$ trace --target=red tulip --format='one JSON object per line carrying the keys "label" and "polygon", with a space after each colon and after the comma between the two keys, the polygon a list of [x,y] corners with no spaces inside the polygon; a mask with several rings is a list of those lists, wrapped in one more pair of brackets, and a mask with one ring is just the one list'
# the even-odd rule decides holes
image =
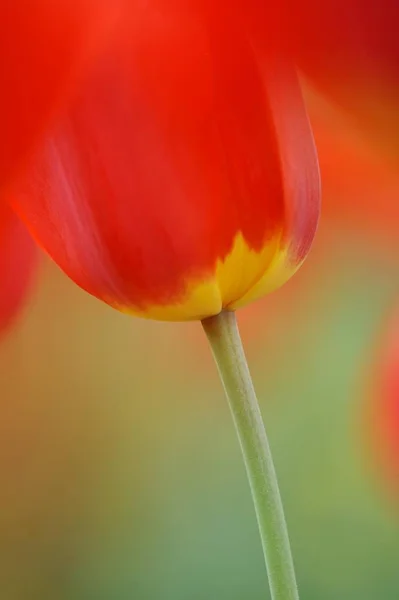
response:
{"label": "red tulip", "polygon": [[319,177],[314,145],[294,68],[261,36],[264,12],[257,0],[248,0],[241,9],[228,2],[151,0],[131,9],[109,47],[84,83],[67,113],[53,130],[33,165],[29,180],[11,199],[39,243],[72,279],[89,292],[122,311],[160,320],[195,320],[219,313],[223,309],[235,309],[279,286],[295,272],[305,258],[313,238],[319,214]]}
{"label": "red tulip", "polygon": [[1,288],[0,299],[0,333],[8,326],[18,312],[26,298],[36,266],[37,252],[33,242],[25,227],[12,211],[4,203],[0,203],[0,284]]}
{"label": "red tulip", "polygon": [[65,95],[68,88],[112,24],[119,0],[2,0],[0,14],[0,188],[4,185],[14,173],[19,163],[24,161],[38,136],[54,114],[60,101]]}

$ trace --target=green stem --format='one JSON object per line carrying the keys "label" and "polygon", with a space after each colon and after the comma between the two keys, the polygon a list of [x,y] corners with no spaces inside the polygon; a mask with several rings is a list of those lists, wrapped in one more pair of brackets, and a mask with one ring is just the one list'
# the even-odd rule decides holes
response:
{"label": "green stem", "polygon": [[204,320],[202,324],[209,341],[227,397],[240,443],[253,498],[268,574],[272,600],[299,600],[288,534],[278,484],[269,445],[240,337],[234,312],[223,312],[218,315]]}

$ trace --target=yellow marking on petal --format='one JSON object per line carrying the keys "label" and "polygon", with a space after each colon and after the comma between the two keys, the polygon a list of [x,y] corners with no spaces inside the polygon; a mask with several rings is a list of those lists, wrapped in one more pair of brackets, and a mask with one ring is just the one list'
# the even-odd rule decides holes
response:
{"label": "yellow marking on petal", "polygon": [[221,295],[217,282],[214,277],[210,277],[209,279],[188,284],[184,298],[167,305],[153,305],[149,306],[144,310],[138,310],[133,308],[122,311],[139,317],[163,321],[183,321],[200,320],[209,316],[218,314],[223,308]]}
{"label": "yellow marking on petal", "polygon": [[243,295],[236,301],[230,304],[227,308],[231,310],[235,310],[244,306],[274,291],[286,283],[296,272],[300,267],[302,263],[298,264],[293,264],[288,257],[288,253],[286,249],[279,249],[274,256],[272,260],[257,282]]}
{"label": "yellow marking on petal", "polygon": [[215,276],[220,290],[224,309],[237,302],[244,295],[248,292],[264,273],[279,248],[280,236],[277,236],[269,241],[259,253],[251,249],[240,232],[236,237],[231,251],[223,261],[218,261]]}
{"label": "yellow marking on petal", "polygon": [[203,280],[188,282],[184,296],[176,301],[166,305],[152,305],[143,310],[132,308],[118,307],[123,312],[145,318],[166,321],[180,321],[199,320],[217,314],[223,309],[234,310],[278,288],[293,275],[300,266],[290,264],[286,250],[280,248],[280,234],[269,241],[259,253],[251,249],[240,232],[236,237],[231,250],[224,260],[218,260],[215,267],[214,274]]}

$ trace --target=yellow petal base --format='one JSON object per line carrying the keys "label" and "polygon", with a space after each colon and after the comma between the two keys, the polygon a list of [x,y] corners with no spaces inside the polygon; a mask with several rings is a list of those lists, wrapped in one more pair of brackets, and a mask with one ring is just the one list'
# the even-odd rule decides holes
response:
{"label": "yellow petal base", "polygon": [[287,255],[287,250],[280,247],[280,236],[273,239],[259,252],[252,250],[248,245],[240,232],[236,237],[231,250],[224,260],[218,260],[213,274],[205,279],[188,282],[184,296],[175,302],[165,305],[152,305],[143,310],[137,310],[133,307],[116,307],[122,312],[139,317],[163,321],[181,321],[200,320],[217,314],[223,310],[235,310],[271,292],[281,286],[293,275],[300,265],[291,265]]}

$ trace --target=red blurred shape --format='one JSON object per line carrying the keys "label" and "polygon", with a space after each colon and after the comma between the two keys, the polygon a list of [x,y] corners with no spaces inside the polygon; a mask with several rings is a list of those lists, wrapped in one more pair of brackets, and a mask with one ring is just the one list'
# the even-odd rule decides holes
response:
{"label": "red blurred shape", "polygon": [[300,67],[317,87],[351,113],[354,118],[366,129],[398,149],[399,120],[398,116],[399,100],[399,38],[398,34],[399,20],[399,1],[392,0],[282,0],[284,25],[286,29],[285,37]]}
{"label": "red blurred shape", "polygon": [[399,311],[396,311],[393,317],[388,322],[375,366],[372,399],[367,417],[368,423],[368,430],[371,434],[372,449],[373,459],[385,485],[388,485],[390,491],[394,493],[396,499],[399,492]]}

